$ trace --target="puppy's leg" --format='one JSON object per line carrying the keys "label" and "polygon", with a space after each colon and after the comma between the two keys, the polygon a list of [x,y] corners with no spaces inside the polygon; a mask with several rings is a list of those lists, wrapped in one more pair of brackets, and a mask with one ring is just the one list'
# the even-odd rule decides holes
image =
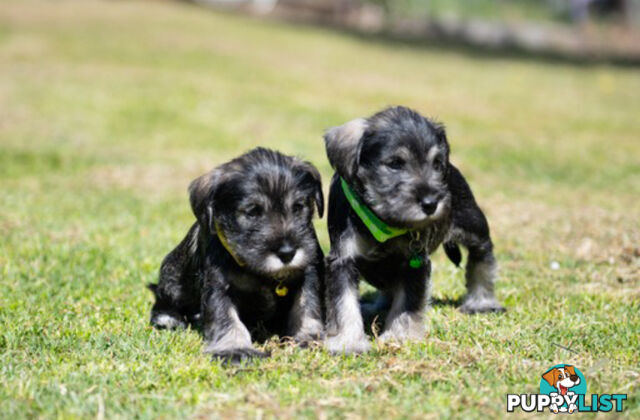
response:
{"label": "puppy's leg", "polygon": [[431,284],[430,279],[430,262],[428,261],[419,269],[408,269],[412,271],[403,271],[400,275],[397,288],[393,291],[393,298],[390,310],[385,321],[385,329],[383,333],[379,338],[382,341],[396,341],[400,342],[409,341],[418,341],[423,339],[426,331],[424,319],[425,307],[428,301],[430,288]]}
{"label": "puppy's leg", "polygon": [[241,321],[237,308],[227,294],[224,286],[217,282],[212,282],[211,286],[203,295],[202,307],[205,347],[204,352],[212,355],[212,357],[222,359],[227,362],[236,363],[252,357],[267,357],[268,353],[258,351],[252,347],[251,336],[247,328]]}
{"label": "puppy's leg", "polygon": [[496,299],[494,293],[494,284],[497,272],[497,266],[495,259],[491,250],[488,251],[473,247],[469,247],[469,254],[465,272],[467,293],[460,308],[461,311],[470,314],[488,312],[505,312],[504,308]]}
{"label": "puppy's leg", "polygon": [[370,344],[364,332],[364,326],[359,304],[358,279],[359,274],[352,259],[335,258],[331,254],[327,260],[326,293],[327,325],[327,336],[325,340],[325,347],[332,353],[362,353],[370,350]]}
{"label": "puppy's leg", "polygon": [[449,185],[452,193],[452,225],[446,239],[446,247],[455,247],[455,244],[460,244],[468,249],[468,260],[466,266],[466,281],[467,293],[459,310],[466,313],[495,312],[501,312],[505,309],[499,304],[494,295],[494,285],[497,273],[497,266],[493,251],[493,246],[486,217],[475,201],[471,190],[463,176],[455,167],[451,166]]}
{"label": "puppy's leg", "polygon": [[185,328],[187,325],[184,313],[191,299],[189,291],[191,286],[184,283],[194,280],[187,273],[189,262],[195,252],[197,243],[199,228],[195,223],[182,242],[166,256],[161,265],[158,285],[149,284],[149,289],[154,293],[156,300],[151,311],[150,321],[151,325],[159,329],[172,329]]}
{"label": "puppy's leg", "polygon": [[291,337],[298,343],[305,345],[311,342],[322,338],[323,332],[322,310],[321,306],[320,297],[321,276],[323,273],[322,263],[315,267],[311,266],[307,267],[305,274],[305,282],[295,298],[293,306],[289,315],[287,335]]}

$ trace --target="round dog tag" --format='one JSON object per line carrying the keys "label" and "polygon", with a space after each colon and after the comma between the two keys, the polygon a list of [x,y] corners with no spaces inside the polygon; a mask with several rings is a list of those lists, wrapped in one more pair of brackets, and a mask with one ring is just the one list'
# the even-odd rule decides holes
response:
{"label": "round dog tag", "polygon": [[286,296],[288,292],[288,288],[282,284],[280,284],[276,287],[275,292],[276,294],[281,297]]}
{"label": "round dog tag", "polygon": [[423,263],[422,259],[420,255],[414,255],[409,261],[409,266],[412,268],[417,269],[421,267],[422,267]]}

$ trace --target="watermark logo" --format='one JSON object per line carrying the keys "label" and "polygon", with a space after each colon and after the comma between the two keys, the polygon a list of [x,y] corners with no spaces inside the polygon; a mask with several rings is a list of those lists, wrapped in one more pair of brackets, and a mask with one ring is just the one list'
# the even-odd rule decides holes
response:
{"label": "watermark logo", "polygon": [[570,365],[556,365],[543,374],[540,383],[540,395],[550,395],[552,401],[549,409],[555,413],[564,412],[573,413],[577,408],[577,400],[579,395],[585,396],[587,389],[587,385],[583,374],[576,368]]}
{"label": "watermark logo", "polygon": [[513,412],[517,407],[526,412],[542,412],[547,409],[554,414],[562,413],[571,414],[575,412],[623,412],[623,403],[627,398],[627,394],[592,394],[587,402],[587,381],[579,369],[572,365],[558,364],[544,372],[541,376],[539,394],[507,394],[507,412]]}

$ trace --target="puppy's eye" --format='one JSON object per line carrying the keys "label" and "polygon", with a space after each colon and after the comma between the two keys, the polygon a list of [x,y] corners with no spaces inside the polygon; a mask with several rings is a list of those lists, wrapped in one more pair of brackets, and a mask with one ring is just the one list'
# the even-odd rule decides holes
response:
{"label": "puppy's eye", "polygon": [[386,166],[392,169],[397,170],[402,169],[406,163],[405,160],[399,157],[394,157],[385,163]]}
{"label": "puppy's eye", "polygon": [[305,204],[302,202],[298,202],[294,204],[293,203],[292,210],[294,214],[299,214],[304,210]]}
{"label": "puppy's eye", "polygon": [[433,167],[435,171],[442,171],[444,168],[444,161],[441,157],[437,157],[434,161],[433,163]]}
{"label": "puppy's eye", "polygon": [[252,218],[257,218],[261,216],[263,212],[263,210],[260,206],[256,205],[253,205],[246,209],[244,213],[247,217]]}

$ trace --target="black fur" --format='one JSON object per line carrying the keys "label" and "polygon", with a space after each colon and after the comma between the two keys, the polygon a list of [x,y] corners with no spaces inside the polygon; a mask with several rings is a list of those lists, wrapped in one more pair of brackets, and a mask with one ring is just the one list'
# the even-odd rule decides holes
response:
{"label": "black fur", "polygon": [[[321,284],[323,277],[323,257],[312,223],[315,207],[321,217],[324,206],[319,172],[311,164],[264,148],[257,148],[196,179],[190,185],[190,201],[197,220],[181,243],[166,256],[161,266],[158,285],[149,285],[156,298],[151,314],[151,324],[158,328],[184,328],[188,323],[201,322],[206,351],[215,357],[234,362],[250,357],[263,357],[268,355],[253,348],[251,342],[261,332],[290,336],[302,343],[317,339],[322,335]],[[288,288],[287,296],[277,296],[276,289],[281,284]],[[232,249],[230,253],[221,242],[221,231]]]}
{"label": "black fur", "polygon": [[[424,326],[423,313],[429,298],[430,265],[429,256],[443,241],[448,256],[457,265],[462,261],[458,245],[468,248],[467,278],[468,294],[461,309],[466,312],[502,311],[493,294],[493,276],[495,265],[488,225],[463,176],[449,161],[449,147],[444,127],[407,108],[393,107],[382,111],[367,119],[359,119],[328,131],[325,137],[328,158],[336,171],[330,187],[328,217],[331,251],[327,258],[326,297],[327,319],[327,347],[334,352],[359,352],[368,350],[368,342],[363,332],[361,315],[352,313],[360,275],[381,291],[384,299],[391,301],[391,309],[381,339],[403,340],[421,338]],[[391,226],[409,229],[413,232],[381,243],[377,242],[349,204],[340,185],[339,176],[343,177],[366,205],[381,219]],[[424,261],[420,268],[411,268],[407,262],[416,254]],[[422,244],[416,253],[416,244]]]}

